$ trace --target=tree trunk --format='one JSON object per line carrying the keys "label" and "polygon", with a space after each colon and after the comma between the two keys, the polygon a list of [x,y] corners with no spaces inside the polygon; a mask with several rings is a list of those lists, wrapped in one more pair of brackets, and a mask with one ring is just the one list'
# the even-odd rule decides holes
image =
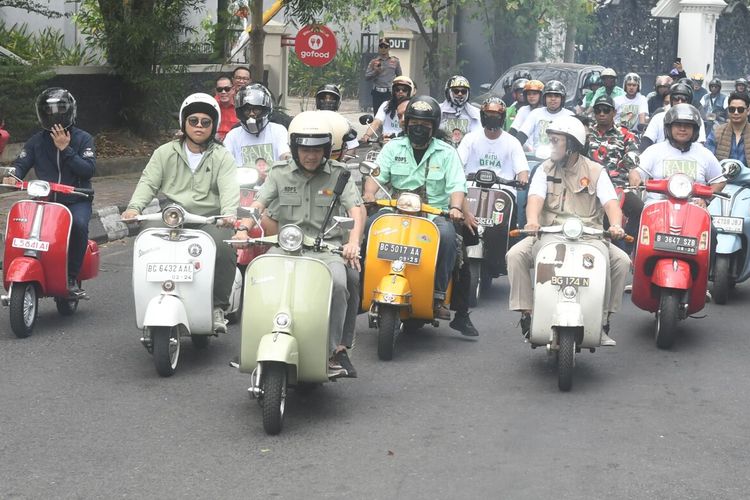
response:
{"label": "tree trunk", "polygon": [[248,60],[250,67],[253,82],[264,83],[263,78],[264,67],[263,60],[264,30],[263,32],[263,0],[253,0],[251,6],[251,22],[252,29],[250,34],[249,51],[250,56]]}
{"label": "tree trunk", "polygon": [[563,62],[570,63],[575,62],[575,49],[576,45],[577,25],[574,23],[566,23],[566,35],[564,53]]}

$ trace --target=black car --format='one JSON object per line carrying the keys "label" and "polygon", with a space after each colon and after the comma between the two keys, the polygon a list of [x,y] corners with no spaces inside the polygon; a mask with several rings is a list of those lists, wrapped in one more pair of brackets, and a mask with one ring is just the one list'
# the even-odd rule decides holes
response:
{"label": "black car", "polygon": [[596,72],[601,73],[605,68],[599,65],[594,65],[571,63],[556,63],[530,62],[516,65],[509,68],[492,84],[486,84],[479,86],[484,92],[471,99],[472,103],[478,106],[488,97],[492,95],[505,97],[504,85],[511,85],[513,75],[519,71],[529,72],[533,79],[539,80],[546,84],[549,80],[557,80],[562,82],[565,86],[567,93],[565,107],[573,110],[581,98],[584,83],[589,75]]}

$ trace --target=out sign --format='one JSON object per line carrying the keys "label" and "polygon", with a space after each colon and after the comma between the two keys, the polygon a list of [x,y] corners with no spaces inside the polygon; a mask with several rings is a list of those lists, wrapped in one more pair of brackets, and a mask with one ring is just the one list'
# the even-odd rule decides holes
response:
{"label": "out sign", "polygon": [[409,39],[405,38],[391,38],[389,41],[390,49],[409,49]]}
{"label": "out sign", "polygon": [[308,66],[318,67],[323,66],[331,62],[335,57],[337,50],[337,42],[334,33],[327,27],[323,25],[307,25],[300,30],[295,38],[295,52],[299,60],[304,64]]}

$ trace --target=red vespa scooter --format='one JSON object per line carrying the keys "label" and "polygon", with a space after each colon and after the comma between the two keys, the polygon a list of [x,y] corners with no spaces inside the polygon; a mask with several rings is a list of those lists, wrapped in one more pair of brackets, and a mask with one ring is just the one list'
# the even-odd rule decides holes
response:
{"label": "red vespa scooter", "polygon": [[632,302],[641,309],[656,313],[656,323],[655,338],[657,346],[664,349],[671,347],[675,339],[677,322],[703,309],[705,305],[710,261],[711,227],[711,218],[707,210],[689,202],[692,196],[709,200],[714,194],[710,186],[696,183],[687,175],[678,172],[667,179],[645,181],[645,189],[650,192],[666,194],[667,198],[647,205],[642,212],[633,267],[634,271],[632,294]]}
{"label": "red vespa scooter", "polygon": [[[240,209],[249,209],[257,193],[260,179],[259,171],[253,167],[238,167],[237,171],[240,188]],[[237,264],[244,276],[244,271],[249,264],[254,258],[267,252],[270,247],[267,245],[255,245],[245,248],[237,248]],[[264,220],[264,226],[256,225],[250,230],[249,238],[262,238],[270,228],[266,226]],[[237,226],[240,224],[238,219]]]}
{"label": "red vespa scooter", "polygon": [[[89,297],[84,292],[74,295],[70,294],[67,285],[67,270],[68,248],[72,219],[69,209],[60,203],[45,201],[51,192],[91,197],[94,190],[37,180],[27,181],[17,180],[16,189],[26,190],[31,199],[19,201],[13,204],[8,214],[5,239],[3,271],[3,286],[11,293],[0,296],[2,304],[10,307],[10,323],[13,333],[20,338],[28,337],[32,332],[38,313],[38,297],[53,297],[59,313],[65,316],[72,315],[77,309],[79,301]],[[89,241],[78,278],[79,283],[97,277],[99,268],[99,253],[97,243]],[[13,175],[12,168],[4,172],[5,176]]]}

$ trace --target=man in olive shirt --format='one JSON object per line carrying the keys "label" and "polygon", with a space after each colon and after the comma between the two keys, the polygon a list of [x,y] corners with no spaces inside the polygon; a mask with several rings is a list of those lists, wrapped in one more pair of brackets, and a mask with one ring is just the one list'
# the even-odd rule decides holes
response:
{"label": "man in olive shirt", "polygon": [[394,78],[402,75],[402,70],[400,65],[400,61],[397,57],[389,55],[390,41],[386,38],[379,39],[378,50],[378,56],[372,59],[367,66],[365,73],[365,79],[372,82],[373,113],[377,112],[383,102],[388,101],[391,97],[391,87]]}
{"label": "man in olive shirt", "polygon": [[[320,232],[339,177],[346,169],[345,165],[330,160],[333,133],[329,123],[321,117],[321,111],[309,111],[298,114],[290,123],[289,134],[292,160],[275,162],[250,209],[262,211],[268,206],[270,216],[278,222],[280,226],[291,224],[298,225],[307,236],[315,238]],[[356,372],[351,364],[346,349],[353,344],[354,325],[359,305],[359,295],[348,290],[346,264],[360,271],[359,254],[366,214],[360,195],[353,181],[349,180],[340,198],[340,204],[354,220],[354,226],[350,233],[340,256],[328,253],[316,253],[315,258],[325,262],[331,271],[333,279],[333,289],[330,324],[331,356],[329,363],[329,373],[331,377],[341,376],[356,377]],[[330,243],[343,244],[343,231],[337,228],[324,237]],[[247,239],[247,230],[255,223],[252,219],[244,219],[235,239]],[[350,283],[351,288],[358,288],[358,283]]]}

